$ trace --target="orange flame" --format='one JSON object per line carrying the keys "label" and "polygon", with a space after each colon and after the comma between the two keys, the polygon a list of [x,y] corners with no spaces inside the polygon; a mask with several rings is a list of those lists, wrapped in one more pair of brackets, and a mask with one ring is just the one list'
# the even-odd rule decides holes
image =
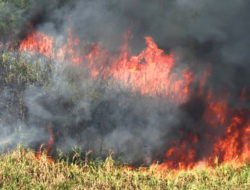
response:
{"label": "orange flame", "polygon": [[48,128],[47,126],[50,135],[50,139],[46,146],[46,151],[48,155],[51,155],[52,153],[52,149],[51,151],[53,144],[54,146],[53,134],[51,129],[49,125]]}
{"label": "orange flame", "polygon": [[53,37],[48,36],[46,35],[42,32],[36,31],[38,30],[33,29],[33,31],[30,35],[29,33],[27,37],[25,40],[24,39],[20,45],[20,50],[23,51],[29,51],[32,53],[36,53],[40,54],[53,58],[54,56],[53,51],[53,47],[54,41]]}
{"label": "orange flame", "polygon": [[[47,128],[50,135],[50,139],[47,144],[45,149],[46,151],[46,155],[49,156],[53,155],[52,154],[52,149],[51,149],[54,143],[53,136],[53,134],[49,125]],[[40,146],[38,152],[34,153],[35,157],[35,160],[38,161],[40,160],[42,153],[42,146]],[[47,160],[46,160],[48,164],[54,162],[54,160],[52,158],[48,157],[47,158]],[[25,152],[24,153],[25,155]]]}
{"label": "orange flame", "polygon": [[245,86],[242,90],[240,97],[241,101],[246,101],[248,99],[247,94],[247,86]]}

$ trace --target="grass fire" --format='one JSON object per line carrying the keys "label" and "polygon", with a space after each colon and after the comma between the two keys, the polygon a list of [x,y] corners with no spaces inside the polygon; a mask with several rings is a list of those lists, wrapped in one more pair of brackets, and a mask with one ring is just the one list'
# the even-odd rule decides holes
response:
{"label": "grass fire", "polygon": [[245,0],[239,1],[171,0],[162,1],[136,0],[119,1],[97,0],[51,0],[40,1],[36,0],[19,1],[9,0],[0,2],[0,164],[0,187],[4,189],[166,189],[248,189],[250,180],[250,106],[249,102],[250,88],[250,57],[247,49],[250,42],[250,27],[248,21],[250,4]]}

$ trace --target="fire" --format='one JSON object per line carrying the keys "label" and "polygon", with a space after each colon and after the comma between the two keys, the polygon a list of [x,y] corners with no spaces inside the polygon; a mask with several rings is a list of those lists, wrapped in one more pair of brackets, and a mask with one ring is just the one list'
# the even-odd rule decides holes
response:
{"label": "fire", "polygon": [[52,146],[54,145],[53,134],[51,129],[49,125],[48,128],[47,126],[50,135],[50,139],[46,146],[46,151],[48,155],[51,155],[52,153]]}
{"label": "fire", "polygon": [[30,34],[28,34],[26,39],[22,41],[22,42],[20,45],[20,50],[23,51],[29,51],[32,53],[36,53],[44,55],[48,57],[54,57],[53,52],[53,47],[54,41],[53,37],[48,36],[46,35],[42,32],[36,31],[38,30],[33,29],[33,32]]}
{"label": "fire", "polygon": [[[50,137],[49,141],[47,143],[45,150],[46,150],[46,154],[47,156],[51,156],[52,154],[52,147],[54,143],[53,136],[53,134],[51,130],[50,126],[47,127]],[[35,157],[35,160],[38,161],[40,160],[42,153],[42,147],[41,145],[38,151],[39,152],[34,153]],[[47,158],[47,163],[51,163],[55,161],[52,158],[48,157]]]}
{"label": "fire", "polygon": [[[59,60],[66,60],[70,61],[75,65],[83,64],[89,70],[94,81],[97,78],[105,78],[112,77],[133,91],[137,91],[146,96],[156,96],[160,95],[179,105],[187,102],[189,95],[189,86],[194,80],[193,73],[188,69],[184,69],[182,74],[178,75],[172,72],[173,67],[178,57],[172,52],[166,55],[163,50],[159,49],[153,39],[149,36],[145,37],[146,46],[139,55],[132,55],[128,43],[134,37],[130,32],[126,32],[122,37],[122,45],[121,50],[117,56],[111,56],[102,48],[100,44],[92,44],[91,51],[86,54],[75,51],[81,42],[80,39],[72,34],[72,27],[68,31],[68,36],[67,43],[56,52],[53,50],[54,41],[53,37],[45,35],[44,33],[35,30],[24,39],[20,46],[20,51],[30,51],[34,53],[38,53],[51,58]],[[218,159],[218,163],[232,162],[236,160],[239,164],[250,158],[249,150],[250,150],[249,138],[250,130],[250,121],[248,118],[249,110],[228,109],[228,93],[213,94],[211,89],[205,89],[206,81],[212,71],[211,65],[205,70],[203,75],[199,79],[200,83],[198,93],[199,96],[206,97],[204,105],[203,123],[197,123],[197,125],[205,125],[206,129],[203,133],[203,140],[198,136],[197,127],[192,128],[189,132],[180,131],[180,140],[170,143],[165,155],[165,158],[162,164],[157,166],[160,169],[191,169],[196,166],[201,167],[206,163],[210,166],[214,165],[214,160]],[[211,146],[206,152],[203,158],[198,157],[199,153],[198,148],[201,142],[205,142]],[[49,126],[50,139],[46,148],[49,154],[53,141],[53,135]],[[247,100],[247,87],[243,88],[239,99],[243,101]],[[127,171],[133,168],[128,166]]]}
{"label": "fire", "polygon": [[[205,159],[207,163],[211,166],[213,165],[215,160],[218,159],[218,164],[223,163],[238,163],[239,165],[250,158],[249,150],[250,150],[249,142],[250,126],[250,121],[248,117],[250,111],[246,110],[236,110],[227,108],[227,101],[223,100],[216,102],[216,100],[210,100],[207,105],[205,114],[206,124],[208,126],[208,130],[204,132],[205,141],[208,143],[212,143],[212,150],[207,151],[207,156]],[[165,160],[163,164],[159,167],[163,169],[165,168],[190,169],[196,166],[200,165],[195,156],[197,155],[198,137],[194,131],[187,135],[183,133],[183,140],[172,143],[166,154]]]}
{"label": "fire", "polygon": [[[191,77],[192,73],[187,70],[184,71],[183,75],[179,77],[171,73],[175,58],[174,53],[166,54],[160,49],[157,46],[151,37],[145,37],[145,39],[147,46],[138,56],[132,56],[132,55],[128,47],[128,41],[133,38],[130,32],[124,33],[122,40],[122,49],[118,57],[109,56],[99,45],[92,45],[92,51],[87,55],[82,55],[73,50],[80,44],[80,39],[72,35],[72,27],[68,31],[69,36],[67,40],[67,44],[60,48],[55,57],[62,60],[65,59],[73,62],[73,64],[78,65],[84,62],[88,62],[87,68],[91,69],[91,75],[94,80],[99,74],[101,69],[106,71],[103,78],[106,78],[111,76],[117,80],[121,81],[125,86],[130,87],[135,91],[139,91],[143,94],[152,96],[161,95],[168,97],[171,102],[183,102],[186,100],[188,92],[188,86],[192,79]],[[28,35],[26,40],[21,43],[20,50],[23,51],[28,51],[39,53],[51,58],[55,58],[53,48],[53,38],[35,30],[33,33]],[[112,63],[104,69],[104,66],[108,59]]]}
{"label": "fire", "polygon": [[162,95],[169,97],[169,100],[175,102],[183,102],[187,97],[187,87],[191,79],[188,71],[184,72],[183,77],[185,80],[178,79],[175,75],[170,72],[174,64],[175,57],[173,53],[166,55],[163,50],[159,49],[151,37],[145,37],[145,39],[147,46],[138,56],[131,56],[131,53],[129,52],[127,39],[132,39],[125,35],[130,35],[129,33],[124,35],[123,40],[123,45],[122,50],[117,60],[112,64],[111,75],[125,84],[125,86],[132,86],[132,90],[139,90],[141,94],[153,96]]}
{"label": "fire", "polygon": [[240,98],[242,101],[246,101],[248,99],[246,89],[247,91],[247,86],[245,86],[242,90],[240,97]]}

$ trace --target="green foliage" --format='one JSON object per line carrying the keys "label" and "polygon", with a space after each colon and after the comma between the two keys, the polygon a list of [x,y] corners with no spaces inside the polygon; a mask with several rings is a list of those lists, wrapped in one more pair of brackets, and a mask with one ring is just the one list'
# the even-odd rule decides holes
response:
{"label": "green foliage", "polygon": [[[41,2],[38,0],[0,0],[0,37],[5,34],[16,33],[27,26],[32,15],[32,10],[34,10],[34,7],[39,6]],[[44,3],[47,7],[48,10],[61,9],[70,9],[74,7],[76,0],[46,0],[48,1],[44,1]]]}
{"label": "green foliage", "polygon": [[25,19],[25,15],[30,9],[32,5],[33,0],[11,0],[7,1],[0,1],[0,36],[4,34],[13,32],[14,30],[18,30],[26,24],[27,20]]}
{"label": "green foliage", "polygon": [[[51,61],[44,61],[44,59],[36,56],[35,60],[33,55],[26,53],[26,54],[18,52],[5,51],[0,54],[0,93],[7,93],[6,96],[4,112],[6,113],[5,121],[8,122],[18,121],[21,122],[25,120],[27,116],[27,108],[26,104],[23,99],[23,93],[26,88],[34,85],[42,87],[46,87],[50,86],[51,70]],[[19,138],[26,138],[23,129],[22,125],[16,124],[9,125],[5,125],[3,121],[0,124],[1,135],[3,136],[9,134],[10,131],[14,131],[19,134]],[[0,141],[0,145],[5,142],[7,143],[10,140],[7,138],[1,142]],[[9,89],[11,89],[11,95],[9,95]],[[16,133],[12,133],[13,136]]]}
{"label": "green foliage", "polygon": [[26,54],[25,56],[20,56],[20,54],[15,55],[13,52],[4,52],[0,58],[0,66],[2,67],[2,71],[1,76],[5,81],[7,85],[13,83],[18,85],[23,84],[27,85],[31,85],[35,83],[40,83],[40,85],[44,86],[49,85],[50,68],[51,66],[47,64],[45,67],[42,63],[41,59],[36,59],[36,61],[30,62],[29,59],[30,55]]}

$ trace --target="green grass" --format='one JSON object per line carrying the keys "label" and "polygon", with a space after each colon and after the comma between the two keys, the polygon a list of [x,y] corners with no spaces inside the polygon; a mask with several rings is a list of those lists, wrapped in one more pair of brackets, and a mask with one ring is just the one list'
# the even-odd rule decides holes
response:
{"label": "green grass", "polygon": [[47,156],[43,153],[39,160],[35,160],[34,152],[28,151],[24,154],[20,148],[0,156],[0,187],[3,189],[250,189],[250,166],[243,164],[240,168],[236,169],[231,165],[221,165],[220,167],[216,166],[212,168],[205,168],[201,170],[183,171],[159,171],[152,166],[143,170],[139,168],[129,171],[123,168],[123,166],[115,162],[110,155],[104,163],[99,160],[89,160],[86,158],[82,158],[75,154],[75,162],[71,163],[64,159],[59,158],[52,162],[48,162]]}
{"label": "green grass", "polygon": [[1,77],[7,85],[10,84],[15,84],[19,85],[23,84],[27,85],[31,85],[35,83],[42,83],[39,85],[45,86],[49,84],[49,72],[51,68],[51,64],[42,65],[42,58],[38,58],[33,61],[31,60],[32,56],[31,54],[20,55],[20,53],[10,52],[3,52],[0,58],[0,62],[1,70],[5,72],[1,72]]}

